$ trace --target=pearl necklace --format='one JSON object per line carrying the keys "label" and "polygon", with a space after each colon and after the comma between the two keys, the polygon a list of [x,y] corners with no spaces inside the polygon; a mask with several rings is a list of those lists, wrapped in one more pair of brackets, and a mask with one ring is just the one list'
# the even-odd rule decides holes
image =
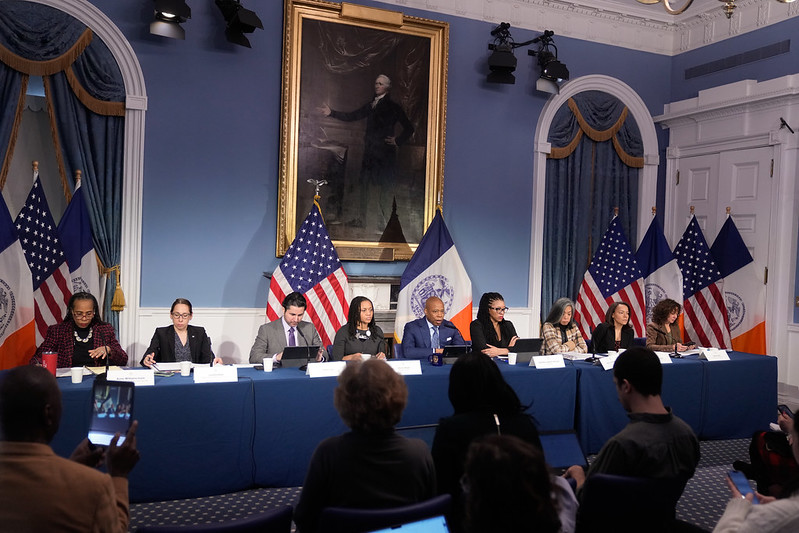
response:
{"label": "pearl necklace", "polygon": [[73,334],[76,341],[83,343],[88,343],[88,342],[92,337],[93,333],[91,328],[90,327],[88,335],[85,339],[80,337],[78,334],[77,330],[73,330]]}

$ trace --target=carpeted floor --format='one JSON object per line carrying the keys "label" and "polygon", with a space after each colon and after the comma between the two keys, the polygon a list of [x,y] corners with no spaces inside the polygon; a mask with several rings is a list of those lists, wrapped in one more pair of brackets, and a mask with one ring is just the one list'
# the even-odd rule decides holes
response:
{"label": "carpeted floor", "polygon": [[[138,504],[131,505],[131,530],[148,525],[185,525],[236,520],[271,509],[295,504],[299,496],[300,487],[288,488],[256,489],[218,496],[180,500]],[[695,475],[688,483],[677,508],[677,517],[711,532],[722,513],[729,499],[729,492],[724,477],[735,460],[748,460],[749,439],[706,441],[701,443],[701,460]]]}

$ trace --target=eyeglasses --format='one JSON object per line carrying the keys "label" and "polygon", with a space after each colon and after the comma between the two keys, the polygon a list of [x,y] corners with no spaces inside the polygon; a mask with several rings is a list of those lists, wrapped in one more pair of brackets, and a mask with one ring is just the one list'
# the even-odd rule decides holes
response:
{"label": "eyeglasses", "polygon": [[77,311],[72,311],[72,315],[77,318],[91,318],[95,315],[94,311],[83,312]]}
{"label": "eyeglasses", "polygon": [[490,309],[498,313],[504,313],[508,311],[510,309],[507,307],[491,307],[488,309]]}
{"label": "eyeglasses", "polygon": [[191,315],[191,313],[185,313],[181,314],[177,313],[171,313],[171,316],[175,319],[188,319]]}

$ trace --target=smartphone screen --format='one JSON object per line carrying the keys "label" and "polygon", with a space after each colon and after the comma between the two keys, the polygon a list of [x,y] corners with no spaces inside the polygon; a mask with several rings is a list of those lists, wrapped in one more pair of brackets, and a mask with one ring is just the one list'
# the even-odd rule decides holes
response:
{"label": "smartphone screen", "polygon": [[124,443],[126,433],[130,427],[133,408],[134,392],[134,384],[129,382],[100,381],[95,380],[92,391],[91,419],[88,435],[89,440],[93,445],[108,446],[116,433],[120,433],[118,444]]}
{"label": "smartphone screen", "polygon": [[753,493],[753,498],[752,503],[755,504],[759,503],[757,497],[751,487],[748,480],[745,475],[741,472],[736,470],[731,470],[728,474],[730,478],[733,482],[740,493],[745,496],[746,494]]}
{"label": "smartphone screen", "polygon": [[794,418],[794,414],[791,410],[787,405],[781,404],[782,405],[778,405],[778,411],[785,414],[792,419]]}

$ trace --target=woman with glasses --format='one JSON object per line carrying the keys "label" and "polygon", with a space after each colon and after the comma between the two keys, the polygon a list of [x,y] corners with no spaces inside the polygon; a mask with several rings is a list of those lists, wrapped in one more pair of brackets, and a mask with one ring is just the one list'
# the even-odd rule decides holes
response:
{"label": "woman with glasses", "polygon": [[472,343],[472,351],[481,352],[491,357],[505,356],[510,352],[509,348],[514,346],[517,339],[516,331],[512,323],[503,317],[508,309],[501,294],[494,292],[488,292],[481,296],[476,319],[470,323],[470,331]]}
{"label": "woman with glasses", "polygon": [[386,344],[382,330],[375,322],[373,304],[369,299],[363,296],[357,296],[351,301],[348,313],[348,322],[341,327],[335,334],[332,355],[332,360],[360,360],[365,356],[371,356],[380,359],[386,359]]}
{"label": "woman with glasses", "polygon": [[95,297],[87,292],[79,292],[72,295],[68,303],[68,308],[61,323],[49,327],[45,338],[30,362],[34,364],[40,364],[43,352],[54,352],[58,354],[58,367],[105,366],[107,356],[109,364],[123,366],[127,365],[128,357],[116,338],[113,327],[100,319],[99,305]]}
{"label": "woman with glasses", "polygon": [[150,367],[160,362],[171,362],[188,361],[201,364],[209,364],[213,359],[213,364],[221,364],[222,360],[213,354],[210,339],[202,327],[189,325],[193,313],[191,301],[183,298],[177,298],[173,303],[170,310],[170,315],[173,325],[157,328],[152,338],[150,345],[141,361],[142,366]]}
{"label": "woman with glasses", "polygon": [[542,355],[572,352],[587,353],[587,346],[573,317],[574,313],[574,302],[568,298],[560,298],[554,302],[542,328],[543,343],[541,350]]}

